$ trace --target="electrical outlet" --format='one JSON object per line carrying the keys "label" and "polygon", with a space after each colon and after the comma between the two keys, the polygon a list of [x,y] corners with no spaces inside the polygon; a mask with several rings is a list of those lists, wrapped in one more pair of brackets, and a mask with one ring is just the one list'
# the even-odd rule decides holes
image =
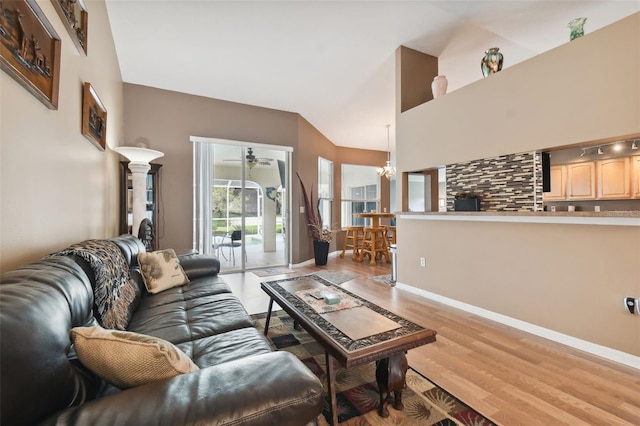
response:
{"label": "electrical outlet", "polygon": [[426,259],[423,257],[421,257],[420,260],[420,266],[422,267],[426,267]]}
{"label": "electrical outlet", "polygon": [[631,314],[640,314],[639,308],[638,305],[638,300],[640,299],[636,299],[632,297],[626,297],[623,299],[625,307]]}
{"label": "electrical outlet", "polygon": [[300,213],[303,214],[305,213],[305,208],[304,206],[300,206]]}

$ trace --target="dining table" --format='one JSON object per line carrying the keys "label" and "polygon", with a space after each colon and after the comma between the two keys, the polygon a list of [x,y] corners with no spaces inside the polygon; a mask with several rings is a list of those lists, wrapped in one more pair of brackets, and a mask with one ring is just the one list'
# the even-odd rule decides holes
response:
{"label": "dining table", "polygon": [[354,213],[353,217],[360,218],[369,218],[371,219],[369,227],[377,228],[376,227],[381,227],[380,220],[384,218],[394,218],[396,214],[385,212],[364,212],[360,213]]}

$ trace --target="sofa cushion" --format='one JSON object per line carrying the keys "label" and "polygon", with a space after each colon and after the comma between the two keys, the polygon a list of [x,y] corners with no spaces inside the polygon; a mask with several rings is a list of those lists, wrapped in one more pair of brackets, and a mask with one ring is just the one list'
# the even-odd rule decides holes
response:
{"label": "sofa cushion", "polygon": [[107,381],[121,388],[128,388],[198,370],[197,366],[179,349],[167,341],[153,337],[131,332],[114,330],[107,330],[100,327],[76,327],[71,330],[71,336],[77,355],[82,364]]}
{"label": "sofa cushion", "polygon": [[189,280],[181,266],[178,257],[173,249],[166,249],[147,253],[139,253],[137,257],[144,283],[148,291],[153,294],[159,293],[167,289],[186,284]]}
{"label": "sofa cushion", "polygon": [[[189,300],[156,306],[148,309],[142,309],[143,303],[138,311],[134,315],[129,325],[129,330],[135,332],[158,337],[176,344],[241,328],[253,327],[253,323],[239,299],[232,294],[223,293],[208,296],[204,296]],[[151,298],[158,297],[154,294]]]}
{"label": "sofa cushion", "polygon": [[123,254],[128,265],[132,268],[137,266],[137,254],[146,251],[145,247],[141,240],[134,236],[130,234],[122,234],[122,235],[109,239],[119,247]]}
{"label": "sofa cushion", "polygon": [[272,352],[271,347],[261,333],[255,328],[244,328],[194,340],[176,345],[179,348],[197,364],[200,368],[204,368],[248,357]]}
{"label": "sofa cushion", "polygon": [[171,288],[157,294],[146,294],[142,300],[138,309],[144,310],[168,304],[196,299],[202,297],[225,293],[229,294],[232,293],[228,284],[221,278],[216,276],[205,278],[199,278],[191,281],[185,285]]}

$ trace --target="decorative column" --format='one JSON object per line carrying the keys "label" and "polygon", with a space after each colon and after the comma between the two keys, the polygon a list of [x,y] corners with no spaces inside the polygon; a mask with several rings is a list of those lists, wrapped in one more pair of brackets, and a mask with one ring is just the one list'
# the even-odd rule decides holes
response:
{"label": "decorative column", "polygon": [[[140,222],[146,217],[146,180],[147,174],[150,169],[150,162],[155,159],[164,156],[162,152],[146,148],[136,147],[117,147],[112,150],[127,158],[130,162],[128,167],[132,174],[132,184],[133,188],[132,207],[133,218],[132,227],[132,235],[138,236]],[[157,224],[152,225],[157,226]]]}

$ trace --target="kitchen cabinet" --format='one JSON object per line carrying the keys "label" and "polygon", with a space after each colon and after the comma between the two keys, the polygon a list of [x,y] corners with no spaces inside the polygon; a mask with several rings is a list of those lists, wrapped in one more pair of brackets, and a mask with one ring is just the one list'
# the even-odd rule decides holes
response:
{"label": "kitchen cabinet", "polygon": [[550,191],[542,194],[544,201],[565,200],[567,196],[567,166],[565,165],[550,166]]}
{"label": "kitchen cabinet", "polygon": [[630,167],[632,170],[632,198],[640,198],[640,155],[636,156],[630,158],[630,163],[631,163]]}
{"label": "kitchen cabinet", "polygon": [[[128,167],[129,161],[120,161],[121,173],[120,234],[130,234],[133,220],[132,203],[133,188],[132,183],[132,174]],[[146,217],[152,222],[154,229],[154,234],[157,234],[159,213],[158,205],[160,190],[160,170],[163,165],[151,163],[151,167],[146,178]],[[153,250],[158,250],[158,240],[157,235],[154,235],[151,243]]]}
{"label": "kitchen cabinet", "polygon": [[597,199],[622,199],[631,197],[631,177],[630,162],[628,157],[622,158],[615,158],[597,161]]}
{"label": "kitchen cabinet", "polygon": [[596,186],[595,167],[595,162],[591,161],[579,163],[567,164],[567,200],[577,200],[594,199],[596,195],[595,186]]}

